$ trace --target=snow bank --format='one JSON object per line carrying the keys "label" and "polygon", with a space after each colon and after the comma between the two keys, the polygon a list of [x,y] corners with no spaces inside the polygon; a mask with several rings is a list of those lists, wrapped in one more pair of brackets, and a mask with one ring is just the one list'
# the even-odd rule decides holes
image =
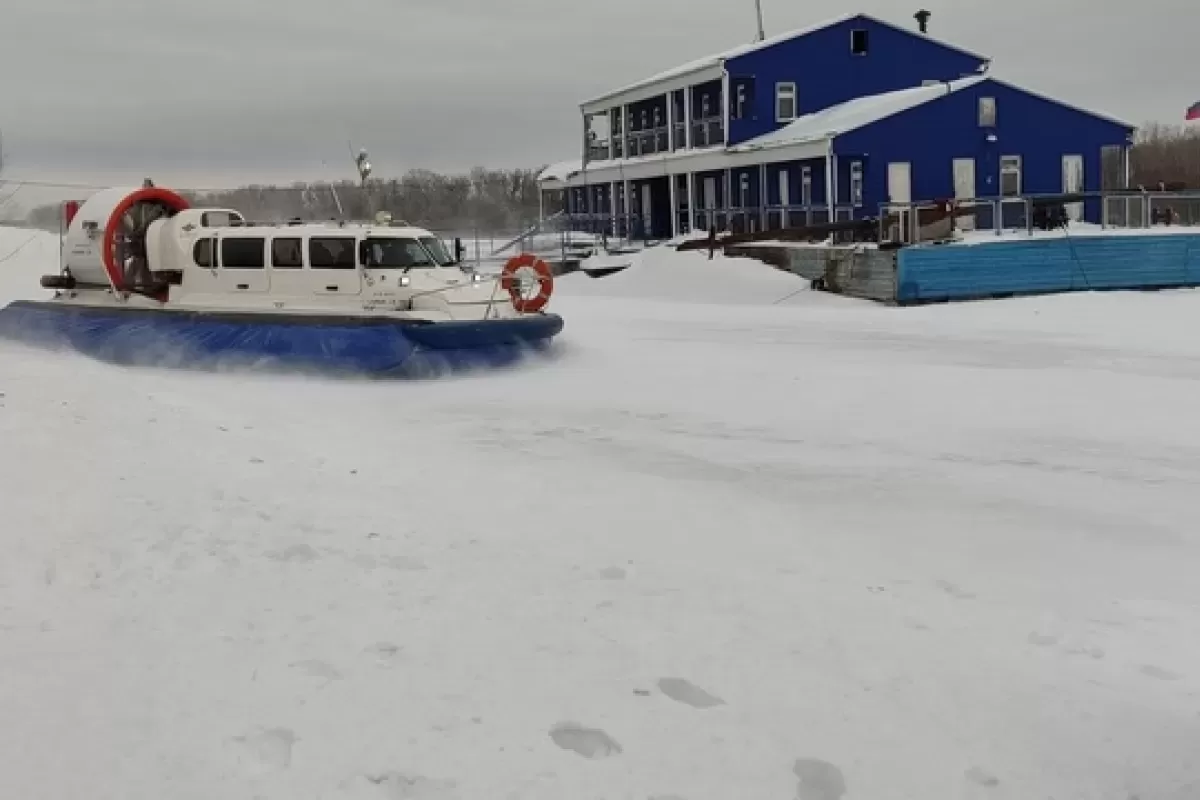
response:
{"label": "snow bank", "polygon": [[593,297],[667,300],[679,302],[745,306],[795,303],[800,296],[809,294],[809,282],[793,274],[772,268],[756,260],[726,257],[718,252],[710,261],[707,251],[679,252],[669,246],[658,246],[641,251],[629,257],[631,264],[630,269],[602,278],[591,278],[582,273],[572,273],[557,281],[556,291],[567,297]]}
{"label": "snow bank", "polygon": [[[567,318],[562,358],[535,368],[425,384],[385,385],[128,369],[0,345],[0,475],[5,513],[0,535],[0,796],[18,798],[425,800],[612,798],[869,800],[1042,798],[1194,800],[1200,790],[1194,752],[1200,734],[1196,494],[1200,478],[1200,341],[1188,334],[1200,309],[1196,293],[1080,296],[897,310],[802,291],[789,306],[773,302],[800,281],[757,264],[661,251],[611,279],[564,278],[554,302]],[[54,249],[36,243],[0,268],[5,291],[54,267]],[[16,234],[0,231],[0,256]]]}

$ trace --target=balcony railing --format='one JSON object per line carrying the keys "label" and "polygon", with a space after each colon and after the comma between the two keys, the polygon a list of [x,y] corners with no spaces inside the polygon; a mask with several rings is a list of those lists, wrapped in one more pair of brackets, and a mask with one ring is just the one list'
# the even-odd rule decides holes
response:
{"label": "balcony railing", "polygon": [[699,148],[720,145],[725,143],[725,134],[723,128],[723,119],[718,116],[693,121],[691,126],[692,140],[692,146]]}
{"label": "balcony railing", "polygon": [[660,153],[668,152],[668,129],[665,125],[660,127],[631,131],[626,139],[628,146],[628,157],[633,158]]}
{"label": "balcony railing", "polygon": [[911,244],[943,238],[952,230],[986,232],[996,235],[1017,232],[1033,235],[1037,231],[1064,228],[1070,234],[1072,224],[1098,223],[1104,228],[1138,228],[1191,227],[1200,232],[1200,193],[1192,192],[1086,192],[1069,195],[1031,195],[966,199],[955,200],[956,212],[952,225],[941,207],[943,203],[929,201],[909,204],[886,204],[880,207],[880,240]]}

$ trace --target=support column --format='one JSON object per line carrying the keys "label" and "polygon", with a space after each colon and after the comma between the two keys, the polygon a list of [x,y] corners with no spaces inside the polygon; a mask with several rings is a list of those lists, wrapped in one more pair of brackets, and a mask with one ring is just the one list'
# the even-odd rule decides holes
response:
{"label": "support column", "polygon": [[677,176],[673,174],[668,173],[669,187],[669,201],[671,209],[671,237],[674,238],[679,235],[679,210],[677,202]]}
{"label": "support column", "polygon": [[630,180],[624,180],[622,189],[623,193],[623,204],[622,209],[624,217],[624,237],[627,241],[632,239],[632,225],[631,210],[632,206],[631,185]]}
{"label": "support column", "polygon": [[617,184],[615,180],[609,183],[609,215],[610,235],[616,237],[618,232],[617,221]]}
{"label": "support column", "polygon": [[[690,86],[684,87],[684,105],[683,109],[684,115],[684,145],[687,150],[693,148],[692,119],[692,91]],[[692,221],[694,222],[694,216]]]}
{"label": "support column", "polygon": [[730,137],[729,133],[730,117],[730,107],[731,103],[730,92],[730,81],[728,72],[723,70],[720,101],[722,106],[721,113],[723,130],[722,133],[722,143],[725,147],[729,147]]}
{"label": "support column", "polygon": [[835,193],[836,182],[834,174],[835,162],[832,149],[832,145],[829,145],[825,159],[826,195],[827,213],[829,218],[828,222],[832,223],[834,219]]}
{"label": "support column", "polygon": [[629,115],[628,104],[620,106],[621,117],[622,145],[622,158],[627,159],[631,157],[630,148],[630,139],[631,121]]}
{"label": "support column", "polygon": [[609,128],[609,138],[608,155],[610,161],[615,157],[615,131],[613,123],[613,110],[611,108],[605,112]]}
{"label": "support column", "polygon": [[767,183],[768,176],[767,163],[760,164],[759,187],[759,231],[766,231],[767,223],[767,208],[769,195]]}
{"label": "support column", "polygon": [[689,233],[695,231],[696,212],[695,174],[690,171],[686,173],[686,188],[688,199],[687,205],[688,211],[688,222],[687,227]]}
{"label": "support column", "polygon": [[673,92],[668,91],[665,96],[666,102],[666,116],[665,114],[667,129],[667,152],[674,152],[674,117]]}
{"label": "support column", "polygon": [[724,172],[724,195],[723,200],[725,224],[725,231],[731,231],[731,217],[732,205],[731,201],[732,195],[732,169],[726,168]]}

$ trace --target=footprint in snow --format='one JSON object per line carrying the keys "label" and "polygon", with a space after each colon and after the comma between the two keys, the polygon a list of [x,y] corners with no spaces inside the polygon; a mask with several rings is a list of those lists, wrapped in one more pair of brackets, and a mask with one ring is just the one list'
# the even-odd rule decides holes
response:
{"label": "footprint in snow", "polygon": [[297,738],[290,729],[282,728],[260,729],[246,735],[235,737],[234,741],[242,746],[246,752],[262,765],[278,769],[286,769],[291,763],[293,746]]}
{"label": "footprint in snow", "polygon": [[330,681],[341,678],[340,672],[331,665],[323,661],[313,659],[311,660],[305,660],[291,663],[290,667],[306,675],[323,679]]}
{"label": "footprint in snow", "polygon": [[399,660],[401,648],[399,646],[389,642],[379,642],[364,649],[363,654],[373,659],[379,666],[390,667]]}
{"label": "footprint in snow", "polygon": [[573,722],[562,722],[550,730],[550,737],[560,748],[574,752],[581,756],[591,759],[601,759],[621,754],[623,750],[619,744],[603,730],[587,728]]}
{"label": "footprint in snow", "polygon": [[979,767],[972,767],[964,772],[964,777],[971,783],[988,788],[994,788],[1000,784],[999,779]]}
{"label": "footprint in snow", "polygon": [[457,800],[456,783],[452,781],[431,779],[420,775],[411,775],[392,771],[376,775],[368,775],[364,776],[368,782],[378,788],[378,795],[386,800]]}
{"label": "footprint in snow", "polygon": [[844,776],[840,769],[831,763],[819,759],[804,758],[795,760],[793,771],[799,781],[795,800],[840,800],[846,793],[846,785]]}
{"label": "footprint in snow", "polygon": [[309,563],[318,559],[319,555],[316,550],[309,545],[301,543],[279,550],[269,552],[266,554],[269,559],[283,563]]}
{"label": "footprint in snow", "polygon": [[663,694],[676,701],[697,708],[702,709],[723,705],[724,701],[686,680],[681,678],[663,678],[658,681],[658,687]]}

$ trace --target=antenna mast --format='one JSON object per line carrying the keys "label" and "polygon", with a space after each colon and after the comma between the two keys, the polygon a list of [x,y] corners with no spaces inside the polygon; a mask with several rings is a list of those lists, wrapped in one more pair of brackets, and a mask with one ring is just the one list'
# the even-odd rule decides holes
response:
{"label": "antenna mast", "polygon": [[756,41],[761,42],[765,40],[765,35],[762,10],[762,0],[755,0],[755,4],[757,25],[757,36]]}

